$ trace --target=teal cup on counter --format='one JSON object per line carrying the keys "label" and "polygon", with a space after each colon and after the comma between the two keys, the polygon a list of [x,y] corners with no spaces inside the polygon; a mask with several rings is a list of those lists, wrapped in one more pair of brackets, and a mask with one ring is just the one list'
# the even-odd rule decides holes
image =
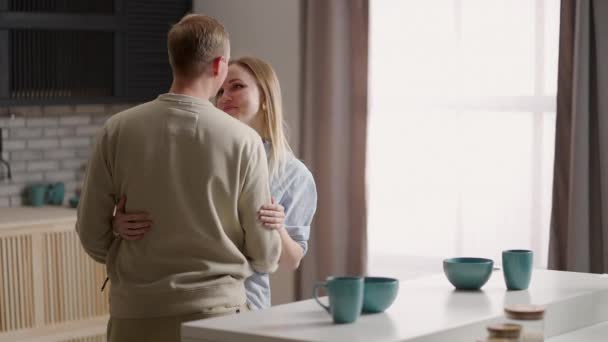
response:
{"label": "teal cup on counter", "polygon": [[530,250],[507,250],[502,252],[502,264],[504,279],[508,290],[524,290],[528,288],[531,280],[533,265],[533,252]]}
{"label": "teal cup on counter", "polygon": [[47,202],[48,204],[57,205],[61,205],[63,202],[65,194],[65,187],[64,183],[60,182],[48,185],[47,196]]}
{"label": "teal cup on counter", "polygon": [[[332,316],[334,323],[340,324],[351,323],[357,320],[361,314],[363,305],[364,287],[364,281],[362,277],[329,277],[326,281],[315,285],[313,292],[314,299]],[[319,299],[318,291],[322,288],[326,288],[328,294],[329,306],[323,304]]]}
{"label": "teal cup on counter", "polygon": [[27,198],[28,202],[31,206],[38,207],[44,206],[46,204],[47,196],[47,185],[39,184],[30,186],[27,190]]}

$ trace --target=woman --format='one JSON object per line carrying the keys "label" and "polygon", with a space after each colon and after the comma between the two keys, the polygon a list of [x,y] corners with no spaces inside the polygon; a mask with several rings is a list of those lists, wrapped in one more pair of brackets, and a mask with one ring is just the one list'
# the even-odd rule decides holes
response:
{"label": "woman", "polygon": [[[260,221],[269,229],[275,229],[279,232],[282,242],[282,252],[280,264],[286,269],[296,270],[307,250],[310,227],[316,208],[317,197],[315,185],[312,175],[305,165],[294,156],[285,135],[280,86],[274,70],[268,63],[253,57],[244,57],[230,62],[227,77],[215,99],[215,106],[256,130],[264,142],[269,163],[270,185],[273,203],[263,206],[259,212]],[[113,224],[116,233],[129,240],[141,239],[145,233],[152,227],[152,223],[145,213],[131,215],[124,213],[125,198],[119,202]],[[251,309],[262,309],[270,306],[270,287],[268,274],[256,273],[245,280],[248,304]]]}

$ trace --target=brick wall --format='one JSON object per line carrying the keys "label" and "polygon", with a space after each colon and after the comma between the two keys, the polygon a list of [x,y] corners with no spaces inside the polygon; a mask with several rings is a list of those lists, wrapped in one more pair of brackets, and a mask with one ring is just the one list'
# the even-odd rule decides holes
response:
{"label": "brick wall", "polygon": [[0,126],[3,130],[4,142],[3,158],[11,163],[12,180],[6,179],[6,168],[0,168],[0,207],[16,207],[26,205],[24,198],[25,189],[33,184],[63,182],[66,187],[65,202],[79,190],[83,175],[83,169],[88,159],[97,131],[110,116],[131,106],[132,105],[83,105],[63,106],[34,106],[0,107]]}

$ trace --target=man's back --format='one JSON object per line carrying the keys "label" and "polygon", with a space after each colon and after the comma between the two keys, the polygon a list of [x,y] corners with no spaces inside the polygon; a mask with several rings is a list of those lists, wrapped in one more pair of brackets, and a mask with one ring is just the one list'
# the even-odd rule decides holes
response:
{"label": "man's back", "polygon": [[[111,283],[111,315],[118,318],[158,317],[185,314],[219,306],[236,306],[245,302],[243,279],[251,273],[249,261],[257,271],[266,272],[276,269],[280,252],[280,241],[277,233],[263,228],[257,221],[257,211],[262,204],[270,203],[265,155],[260,137],[253,130],[215,108],[207,101],[183,95],[165,94],[155,100],[115,115],[105,125],[91,160],[79,212],[78,228],[84,248],[97,260],[106,263]],[[128,241],[110,237],[100,244],[99,234],[106,234],[98,212],[108,210],[107,215],[111,215],[115,197],[127,195],[127,211],[145,210],[151,214],[152,228],[142,240]]]}

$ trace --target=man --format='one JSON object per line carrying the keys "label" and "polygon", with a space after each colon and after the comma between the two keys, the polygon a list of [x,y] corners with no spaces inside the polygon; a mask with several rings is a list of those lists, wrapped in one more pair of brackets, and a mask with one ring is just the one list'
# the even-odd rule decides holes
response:
{"label": "man", "polygon": [[[76,228],[85,251],[95,260],[105,264],[111,283],[108,341],[179,341],[180,324],[184,321],[241,312],[245,307],[246,300],[243,282],[253,271],[272,272],[276,271],[281,250],[280,237],[276,231],[265,229],[257,219],[257,211],[264,204],[271,203],[266,157],[262,141],[254,130],[215,108],[208,100],[216,94],[226,76],[230,51],[228,35],[221,24],[211,17],[200,15],[188,15],[172,27],[168,35],[169,56],[174,79],[169,93],[161,95],[155,100],[117,114],[108,120],[97,138],[84,183]],[[153,227],[133,225],[134,234],[148,229],[145,239],[126,240],[114,235],[111,226],[112,215],[118,197],[128,197],[127,211],[131,212],[144,209],[150,213]]]}

